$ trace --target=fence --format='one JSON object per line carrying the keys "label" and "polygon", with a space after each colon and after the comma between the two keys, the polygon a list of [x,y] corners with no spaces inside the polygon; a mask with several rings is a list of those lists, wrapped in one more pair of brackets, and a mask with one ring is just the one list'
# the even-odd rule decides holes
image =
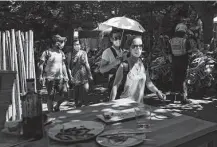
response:
{"label": "fence", "polygon": [[[4,70],[15,71],[17,72],[16,77],[16,79],[13,86],[12,93],[11,105],[8,110],[7,115],[7,122],[10,118],[10,120],[20,120],[22,115],[20,98],[21,96],[26,94],[27,90],[27,86],[26,79],[28,79],[32,78],[36,79],[35,66],[35,61],[33,45],[33,31],[31,30],[23,32],[19,30],[17,31],[16,32],[13,28],[12,30],[0,31],[0,70]],[[35,89],[36,91],[36,86]]]}

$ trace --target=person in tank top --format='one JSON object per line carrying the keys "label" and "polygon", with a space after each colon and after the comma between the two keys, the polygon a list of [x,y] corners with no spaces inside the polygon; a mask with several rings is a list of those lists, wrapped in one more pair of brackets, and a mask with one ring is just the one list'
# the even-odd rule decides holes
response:
{"label": "person in tank top", "polygon": [[[134,100],[139,103],[143,103],[144,92],[146,85],[148,89],[154,93],[156,93],[159,98],[160,99],[164,100],[166,97],[152,82],[150,79],[148,72],[145,68],[141,59],[140,60],[141,53],[142,55],[143,45],[142,38],[139,36],[135,36],[129,41],[130,47],[130,56],[127,60],[129,68],[129,70],[126,79],[123,92],[121,93],[120,98],[129,98]],[[123,78],[123,66],[124,65],[120,64],[119,68],[118,68],[113,86],[110,96],[110,100],[115,100],[118,88],[118,87],[121,83]]]}

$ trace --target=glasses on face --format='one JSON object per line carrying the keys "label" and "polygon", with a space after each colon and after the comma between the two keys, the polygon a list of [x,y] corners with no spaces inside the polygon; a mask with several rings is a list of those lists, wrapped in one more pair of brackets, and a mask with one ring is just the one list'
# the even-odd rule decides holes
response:
{"label": "glasses on face", "polygon": [[132,45],[132,47],[133,49],[138,48],[143,48],[143,47],[142,43],[141,45]]}
{"label": "glasses on face", "polygon": [[80,44],[75,44],[72,46],[80,46]]}
{"label": "glasses on face", "polygon": [[117,37],[113,37],[113,40],[121,40],[121,36],[115,36]]}
{"label": "glasses on face", "polygon": [[58,41],[55,43],[62,44],[65,42],[63,41]]}

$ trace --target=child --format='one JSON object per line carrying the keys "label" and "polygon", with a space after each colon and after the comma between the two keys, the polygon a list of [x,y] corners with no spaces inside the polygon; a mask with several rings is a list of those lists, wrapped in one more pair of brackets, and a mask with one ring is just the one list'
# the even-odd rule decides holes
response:
{"label": "child", "polygon": [[68,54],[67,65],[68,65],[70,81],[74,88],[75,103],[76,107],[81,107],[83,103],[84,104],[86,105],[85,98],[87,97],[87,93],[89,89],[89,80],[91,80],[92,82],[93,79],[88,61],[87,54],[85,51],[81,50],[81,46],[79,40],[77,39],[76,38],[73,42],[73,51]]}
{"label": "child", "polygon": [[[39,66],[40,75],[39,76],[39,82],[43,85],[44,81],[47,89],[49,98],[48,98],[47,102],[48,112],[57,111],[59,111],[59,107],[60,105],[64,100],[67,94],[67,87],[68,77],[65,64],[65,56],[62,50],[67,40],[66,37],[62,37],[59,35],[54,35],[52,39],[52,48],[49,49],[44,51],[40,59]],[[61,97],[62,97],[57,103],[53,111],[53,101],[57,91],[58,91]]]}

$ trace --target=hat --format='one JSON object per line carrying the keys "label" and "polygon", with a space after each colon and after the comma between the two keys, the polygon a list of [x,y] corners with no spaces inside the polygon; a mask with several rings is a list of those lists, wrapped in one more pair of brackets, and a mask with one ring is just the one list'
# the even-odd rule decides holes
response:
{"label": "hat", "polygon": [[175,32],[179,31],[183,32],[187,32],[187,26],[185,24],[181,23],[180,23],[176,26],[175,31]]}
{"label": "hat", "polygon": [[53,41],[56,42],[60,42],[65,41],[66,43],[67,39],[66,37],[61,37],[61,36],[57,34],[58,35],[54,35],[52,38]]}

